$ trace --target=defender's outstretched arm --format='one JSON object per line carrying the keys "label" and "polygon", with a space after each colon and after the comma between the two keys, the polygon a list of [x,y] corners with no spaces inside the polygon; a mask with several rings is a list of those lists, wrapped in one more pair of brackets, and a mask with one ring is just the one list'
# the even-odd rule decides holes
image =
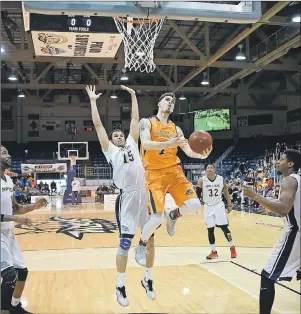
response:
{"label": "defender's outstretched arm", "polygon": [[90,100],[92,117],[93,123],[100,143],[103,151],[106,152],[108,149],[109,145],[109,141],[107,133],[104,127],[100,118],[96,104],[96,100],[98,99],[101,94],[96,94],[95,91],[95,86],[86,86],[86,90],[89,96]]}

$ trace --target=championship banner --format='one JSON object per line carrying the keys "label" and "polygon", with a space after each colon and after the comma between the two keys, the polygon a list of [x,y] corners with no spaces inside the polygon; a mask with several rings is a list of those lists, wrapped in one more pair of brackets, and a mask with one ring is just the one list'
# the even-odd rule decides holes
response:
{"label": "championship banner", "polygon": [[58,163],[54,164],[21,164],[21,172],[24,173],[66,173],[67,171],[67,164],[65,163]]}
{"label": "championship banner", "polygon": [[107,58],[111,58],[115,57],[121,43],[123,35],[119,34],[101,33],[66,32],[59,32],[53,31],[49,32],[39,31],[32,31],[31,33],[36,57],[37,56],[49,56],[72,57],[84,57]]}
{"label": "championship banner", "polygon": [[62,128],[62,121],[60,120],[40,120],[40,129],[43,130],[61,130]]}

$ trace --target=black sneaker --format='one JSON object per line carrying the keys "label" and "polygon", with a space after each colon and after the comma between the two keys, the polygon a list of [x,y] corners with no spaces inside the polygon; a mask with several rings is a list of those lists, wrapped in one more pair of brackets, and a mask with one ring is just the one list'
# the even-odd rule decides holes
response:
{"label": "black sneaker", "polygon": [[156,294],[153,287],[154,283],[152,280],[146,280],[145,277],[142,281],[141,279],[141,284],[142,286],[145,290],[147,295],[151,300],[155,300],[156,298]]}
{"label": "black sneaker", "polygon": [[10,310],[9,308],[9,313],[12,314],[34,314],[31,312],[27,311],[22,307],[22,303],[20,301],[19,304],[16,306],[11,306]]}
{"label": "black sneaker", "polygon": [[126,294],[125,287],[125,286],[121,287],[116,287],[116,295],[117,301],[121,306],[125,307],[129,305],[129,302]]}

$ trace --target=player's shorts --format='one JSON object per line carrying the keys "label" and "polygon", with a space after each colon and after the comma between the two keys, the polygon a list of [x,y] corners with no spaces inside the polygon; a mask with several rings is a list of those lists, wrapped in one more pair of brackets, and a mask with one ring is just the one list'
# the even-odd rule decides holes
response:
{"label": "player's shorts", "polygon": [[147,187],[149,193],[150,205],[150,213],[160,213],[164,211],[165,199],[166,194],[170,193],[178,207],[181,207],[186,200],[193,198],[198,198],[193,187],[192,183],[188,181],[183,172],[181,166],[177,165],[165,169],[147,170],[145,175],[146,179]]}
{"label": "player's shorts", "polygon": [[21,269],[26,268],[26,267],[22,253],[15,235],[13,231],[10,229],[4,229],[6,230],[1,230],[1,272],[5,269],[9,267],[19,268]]}
{"label": "player's shorts", "polygon": [[211,228],[217,226],[229,225],[228,224],[228,218],[225,206],[223,202],[219,202],[219,203],[212,205],[210,205],[204,204],[204,218],[207,228]]}
{"label": "player's shorts", "polygon": [[141,231],[150,218],[148,206],[149,202],[146,187],[142,186],[133,189],[129,189],[123,190],[118,196],[116,200],[115,207],[115,212],[118,225],[119,229],[120,237],[129,238],[133,238],[136,232],[136,228],[140,225]]}
{"label": "player's shorts", "polygon": [[291,281],[292,277],[294,277],[300,269],[300,231],[296,225],[290,229],[285,231],[280,238],[274,247],[271,253],[268,261],[263,270],[262,274],[268,278],[274,281]]}

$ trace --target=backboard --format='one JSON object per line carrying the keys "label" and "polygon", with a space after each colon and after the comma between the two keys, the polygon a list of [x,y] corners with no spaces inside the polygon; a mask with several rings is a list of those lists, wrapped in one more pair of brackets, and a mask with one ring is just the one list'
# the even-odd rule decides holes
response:
{"label": "backboard", "polygon": [[77,156],[76,160],[89,160],[88,142],[58,142],[58,149],[57,154],[58,160],[70,160],[71,156]]}
{"label": "backboard", "polygon": [[55,2],[55,7],[52,2],[34,1],[24,2],[24,7],[29,13],[50,14],[56,15],[95,16],[112,16],[146,18],[155,18],[179,20],[211,21],[216,22],[243,23],[256,23],[261,17],[261,1],[255,1],[180,1],[133,1],[79,2]]}

